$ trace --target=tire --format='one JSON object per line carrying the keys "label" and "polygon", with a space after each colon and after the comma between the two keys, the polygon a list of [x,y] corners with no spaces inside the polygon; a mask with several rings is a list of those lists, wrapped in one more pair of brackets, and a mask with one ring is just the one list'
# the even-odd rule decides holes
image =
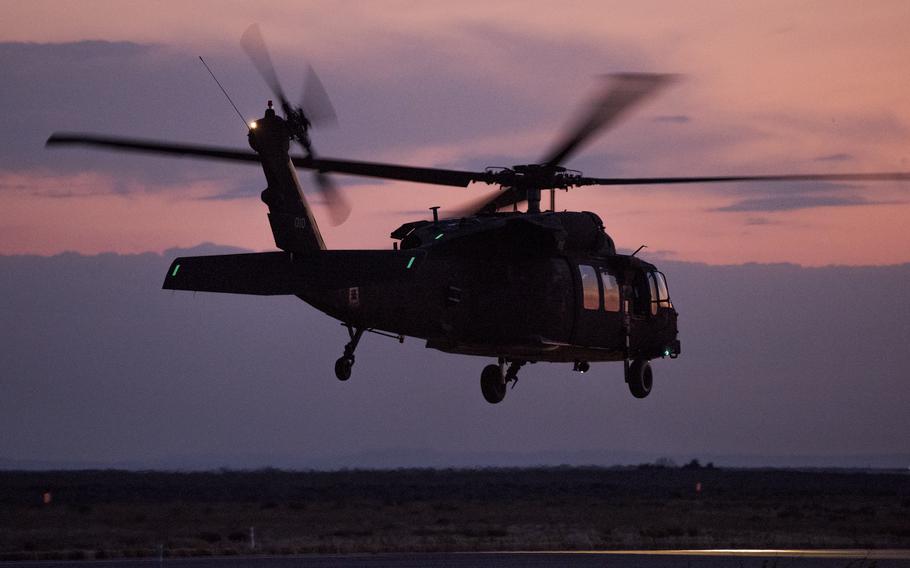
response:
{"label": "tire", "polygon": [[635,360],[630,367],[627,381],[630,391],[635,398],[643,399],[649,395],[652,389],[653,383],[653,372],[648,360]]}
{"label": "tire", "polygon": [[499,365],[491,364],[484,368],[481,375],[481,389],[485,400],[491,404],[496,404],[502,401],[506,394],[506,385],[503,380]]}
{"label": "tire", "polygon": [[341,381],[347,381],[351,376],[352,372],[353,360],[346,357],[340,357],[335,364],[335,373],[337,378]]}

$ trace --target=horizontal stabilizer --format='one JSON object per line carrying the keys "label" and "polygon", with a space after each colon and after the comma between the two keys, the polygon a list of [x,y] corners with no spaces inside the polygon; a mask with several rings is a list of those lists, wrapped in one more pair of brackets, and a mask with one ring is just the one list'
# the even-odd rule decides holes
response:
{"label": "horizontal stabilizer", "polygon": [[291,255],[283,252],[259,253],[182,257],[173,261],[164,280],[163,289],[259,295],[292,295],[300,288]]}

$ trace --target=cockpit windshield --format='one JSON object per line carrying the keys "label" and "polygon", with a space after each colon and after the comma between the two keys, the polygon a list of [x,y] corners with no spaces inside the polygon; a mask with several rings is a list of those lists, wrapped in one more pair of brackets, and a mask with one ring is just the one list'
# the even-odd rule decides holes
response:
{"label": "cockpit windshield", "polygon": [[651,294],[651,313],[656,315],[659,308],[672,308],[665,276],[661,272],[655,271],[649,273],[648,281]]}
{"label": "cockpit windshield", "polygon": [[658,292],[659,298],[663,301],[669,302],[669,296],[668,289],[665,277],[660,271],[655,273],[657,280],[658,288]]}

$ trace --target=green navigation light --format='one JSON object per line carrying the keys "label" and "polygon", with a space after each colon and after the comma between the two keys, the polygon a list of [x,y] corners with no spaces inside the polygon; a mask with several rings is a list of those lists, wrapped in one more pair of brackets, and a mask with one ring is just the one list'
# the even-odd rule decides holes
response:
{"label": "green navigation light", "polygon": [[171,277],[175,277],[177,274],[180,268],[180,264],[177,264],[173,270],[171,274]]}
{"label": "green navigation light", "polygon": [[414,262],[415,262],[416,256],[412,256],[409,261],[406,268],[409,269],[413,266]]}
{"label": "green navigation light", "polygon": [[434,240],[438,240],[444,236],[444,234],[443,233],[439,233],[435,238]]}

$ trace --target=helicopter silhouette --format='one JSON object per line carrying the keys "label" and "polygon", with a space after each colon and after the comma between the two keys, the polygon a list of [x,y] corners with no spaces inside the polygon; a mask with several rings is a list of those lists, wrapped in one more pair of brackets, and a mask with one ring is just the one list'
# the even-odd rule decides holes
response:
{"label": "helicopter silhouette", "polygon": [[[537,163],[467,171],[318,157],[309,136],[313,124],[334,121],[335,111],[311,67],[303,102],[295,107],[286,98],[257,25],[246,30],[240,43],[280,104],[281,117],[270,100],[263,117],[249,124],[248,143],[254,151],[79,133],[54,133],[46,145],[85,145],[110,149],[261,164],[268,185],[261,195],[278,252],[179,257],[170,264],[163,289],[261,295],[294,295],[344,324],[350,337],[333,369],[342,382],[351,378],[356,349],[365,331],[402,340],[407,336],[425,340],[427,348],[496,360],[482,369],[480,383],[483,396],[489,403],[500,403],[525,364],[541,362],[572,363],[574,371],[587,372],[592,362],[623,361],[625,382],[635,398],[646,398],[654,386],[650,360],[681,355],[677,316],[664,274],[634,253],[621,255],[595,212],[556,212],[554,191],[589,186],[836,180],[859,181],[909,180],[910,172],[659,177],[589,177],[563,166],[582,147],[674,80],[672,75],[633,73],[608,75],[589,108]],[[351,208],[329,177],[329,173],[461,187],[477,182],[501,188],[493,197],[485,196],[445,219],[434,206],[431,219],[407,222],[391,232],[393,250],[328,250],[296,176],[296,169],[311,170],[335,225],[346,220]],[[550,190],[550,210],[541,210],[541,193]],[[292,142],[303,150],[303,155],[290,155]]]}

